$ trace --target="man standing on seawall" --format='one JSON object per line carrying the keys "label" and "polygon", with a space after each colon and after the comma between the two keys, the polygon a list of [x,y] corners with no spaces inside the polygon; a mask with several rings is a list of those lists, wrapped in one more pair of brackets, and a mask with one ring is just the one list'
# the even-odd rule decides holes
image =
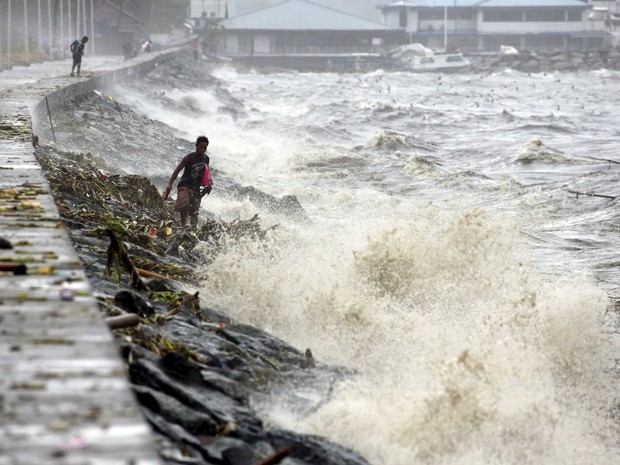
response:
{"label": "man standing on seawall", "polygon": [[73,63],[71,72],[71,76],[74,76],[74,71],[77,67],[77,76],[81,75],[80,74],[81,68],[81,61],[84,54],[85,45],[89,40],[88,36],[84,36],[81,41],[75,40],[71,45],[71,50],[73,59]]}
{"label": "man standing on seawall", "polygon": [[[172,174],[164,194],[164,200],[167,199],[173,184],[181,170],[185,169],[177,186],[177,198],[174,210],[179,212],[181,217],[181,224],[184,228],[189,215],[192,228],[196,228],[198,221],[198,216],[202,197],[206,194],[210,193],[212,186],[212,182],[209,171],[209,157],[206,153],[209,143],[208,137],[200,136],[196,139],[195,151],[184,156]],[[201,185],[205,187],[201,191]]]}

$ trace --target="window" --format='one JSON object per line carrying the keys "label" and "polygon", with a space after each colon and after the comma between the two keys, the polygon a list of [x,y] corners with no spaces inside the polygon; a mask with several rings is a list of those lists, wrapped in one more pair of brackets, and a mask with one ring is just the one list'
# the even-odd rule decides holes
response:
{"label": "window", "polygon": [[419,21],[438,20],[444,20],[444,13],[443,9],[420,9],[418,15]]}
{"label": "window", "polygon": [[239,40],[239,51],[249,53],[253,53],[253,44],[254,46],[253,36],[248,34],[241,34]]}
{"label": "window", "polygon": [[406,10],[402,10],[399,15],[399,27],[404,28],[406,28],[408,24],[408,21],[407,14]]}
{"label": "window", "polygon": [[472,10],[468,9],[452,8],[447,8],[447,16],[448,20],[462,20],[467,21],[472,20],[473,16]]}
{"label": "window", "polygon": [[523,21],[523,14],[521,10],[507,9],[497,9],[493,10],[487,10],[483,11],[483,22],[519,22]]}
{"label": "window", "polygon": [[566,21],[566,10],[538,9],[534,10],[525,10],[525,20],[532,22],[562,22]]}

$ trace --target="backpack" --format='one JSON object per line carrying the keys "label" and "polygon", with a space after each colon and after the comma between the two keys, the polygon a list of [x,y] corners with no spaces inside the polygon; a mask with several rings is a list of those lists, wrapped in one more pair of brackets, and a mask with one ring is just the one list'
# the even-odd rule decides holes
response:
{"label": "backpack", "polygon": [[79,48],[80,43],[77,39],[71,44],[70,48],[71,52],[75,54],[76,53],[78,52],[78,48]]}

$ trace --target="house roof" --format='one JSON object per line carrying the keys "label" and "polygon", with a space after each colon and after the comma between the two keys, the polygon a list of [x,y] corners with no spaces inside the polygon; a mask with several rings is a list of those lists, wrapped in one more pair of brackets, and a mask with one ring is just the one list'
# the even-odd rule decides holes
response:
{"label": "house roof", "polygon": [[225,29],[266,30],[283,30],[350,31],[391,31],[400,32],[400,29],[349,14],[305,0],[286,0],[280,3],[242,15],[221,21],[220,25]]}
{"label": "house roof", "polygon": [[581,0],[456,0],[418,0],[401,0],[396,2],[391,3],[378,7],[382,9],[391,9],[405,6],[409,7],[426,8],[443,8],[445,7],[452,8],[456,6],[461,7],[498,8],[533,7],[531,8],[548,7],[578,7],[584,9],[592,7]]}
{"label": "house roof", "polygon": [[492,8],[505,7],[531,7],[535,8],[544,7],[575,7],[583,9],[588,9],[592,7],[592,5],[587,5],[584,1],[578,0],[486,0],[479,2],[481,8],[494,7]]}
{"label": "house roof", "polygon": [[[387,3],[391,0],[309,0],[314,3],[335,9],[355,16],[362,17],[371,21],[382,22],[381,14],[376,5]],[[284,0],[226,0],[225,2],[221,0],[202,0],[203,3],[226,3],[229,13],[228,17],[234,17],[264,8],[281,2]],[[198,5],[198,10],[200,10],[201,0],[191,0]]]}
{"label": "house roof", "polygon": [[[382,9],[406,6],[422,8],[425,7],[435,7],[440,8],[447,7],[451,8],[455,6],[455,0],[401,0],[377,7]],[[458,0],[458,7],[471,7],[482,2],[480,0]]]}

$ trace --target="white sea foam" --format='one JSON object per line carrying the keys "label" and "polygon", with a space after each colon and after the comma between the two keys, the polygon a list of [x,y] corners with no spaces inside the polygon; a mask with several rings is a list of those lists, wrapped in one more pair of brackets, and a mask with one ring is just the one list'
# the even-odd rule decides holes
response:
{"label": "white sea foam", "polygon": [[[206,268],[203,294],[209,304],[223,309],[237,320],[258,325],[302,350],[311,348],[317,361],[347,366],[358,373],[339,384],[313,409],[302,414],[294,402],[296,386],[256,405],[277,425],[327,437],[361,452],[373,465],[452,464],[614,464],[620,461],[617,401],[618,338],[602,322],[608,298],[589,272],[573,273],[595,263],[566,232],[564,214],[577,218],[569,231],[585,244],[599,230],[587,230],[589,207],[568,205],[554,174],[538,168],[534,159],[529,167],[533,187],[522,187],[514,156],[525,142],[536,139],[565,153],[573,141],[566,132],[520,133],[523,121],[510,122],[497,117],[507,105],[519,119],[551,118],[532,115],[531,109],[551,93],[545,86],[561,86],[568,99],[560,107],[571,109],[564,124],[582,128],[582,139],[597,130],[568,95],[574,83],[505,73],[483,79],[420,77],[412,87],[410,75],[401,73],[376,75],[244,74],[222,67],[217,73],[235,95],[255,110],[240,122],[207,109],[204,119],[170,110],[166,121],[189,133],[208,131],[215,155],[213,163],[243,184],[250,184],[275,195],[296,194],[310,215],[311,223],[301,225],[260,212],[269,224],[280,223],[264,242],[234,242]],[[431,170],[421,170],[418,147],[399,144],[399,156],[373,152],[373,136],[393,133],[419,137],[434,148],[432,157],[442,169],[441,185]],[[249,201],[229,201],[213,196],[204,207],[222,218],[248,217],[257,211]],[[337,121],[348,130],[335,144],[303,130]],[[205,107],[213,104],[207,90],[197,91],[190,100]],[[378,121],[393,106],[395,118]],[[527,232],[538,231],[536,249]],[[582,147],[573,147],[570,154],[587,151]],[[591,83],[594,75],[576,79]],[[523,98],[514,100],[516,86]],[[377,101],[385,111],[376,114]],[[466,128],[454,131],[455,122]]]}
{"label": "white sea foam", "polygon": [[609,341],[599,332],[606,301],[604,293],[581,281],[544,282],[533,272],[518,234],[506,225],[497,224],[478,211],[448,212],[430,208],[415,212],[415,221],[391,218],[352,221],[330,228],[290,229],[274,234],[268,244],[242,244],[217,259],[210,267],[204,289],[213,304],[227,308],[234,318],[262,326],[302,349],[310,347],[319,360],[352,367],[360,374],[337,387],[330,400],[309,418],[296,416],[295,406],[283,404],[281,396],[264,406],[275,423],[310,433],[326,435],[361,452],[374,463],[401,465],[413,463],[471,463],[472,455],[487,463],[585,463],[595,455],[598,463],[611,463],[604,435],[614,426],[609,416],[615,381],[609,370]]}

